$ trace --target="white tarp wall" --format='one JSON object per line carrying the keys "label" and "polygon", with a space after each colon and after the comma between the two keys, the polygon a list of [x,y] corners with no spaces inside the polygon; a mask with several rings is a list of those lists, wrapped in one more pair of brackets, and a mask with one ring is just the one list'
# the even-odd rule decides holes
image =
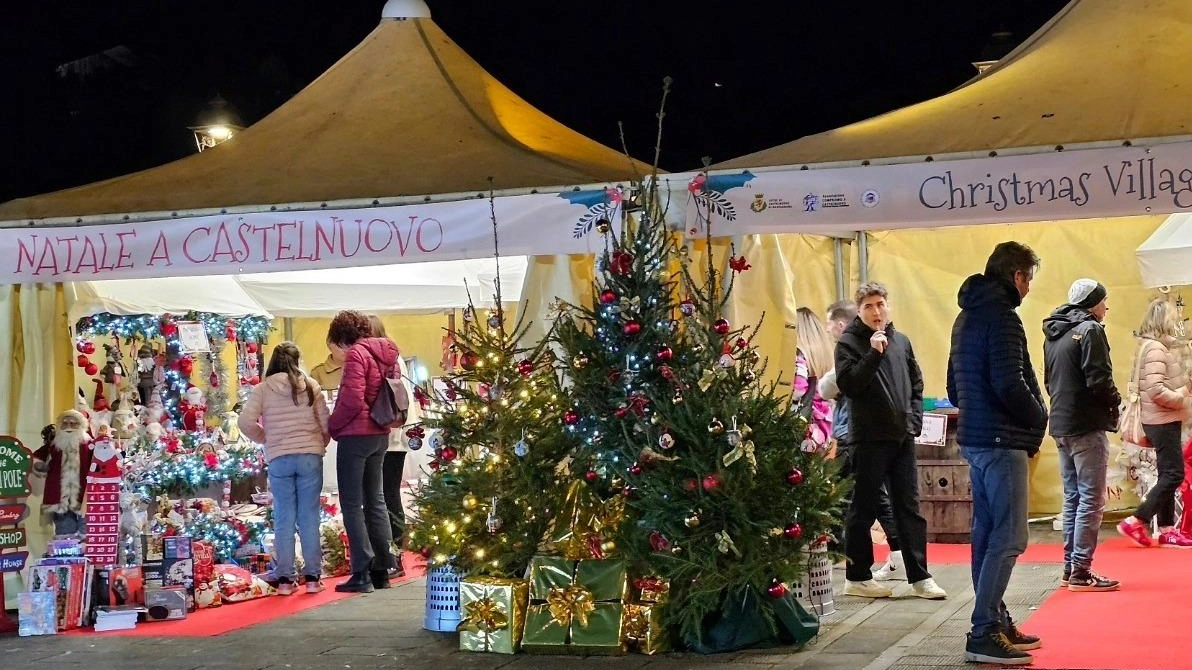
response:
{"label": "white tarp wall", "polygon": [[73,325],[82,317],[105,312],[117,315],[160,314],[167,313],[180,314],[193,310],[232,316],[258,315],[272,318],[272,314],[245,291],[234,277],[228,276],[208,277],[171,277],[148,280],[135,280],[80,281],[66,284],[69,323]]}
{"label": "white tarp wall", "polygon": [[1192,214],[1173,214],[1137,249],[1136,256],[1143,284],[1149,288],[1168,286],[1192,285]]}

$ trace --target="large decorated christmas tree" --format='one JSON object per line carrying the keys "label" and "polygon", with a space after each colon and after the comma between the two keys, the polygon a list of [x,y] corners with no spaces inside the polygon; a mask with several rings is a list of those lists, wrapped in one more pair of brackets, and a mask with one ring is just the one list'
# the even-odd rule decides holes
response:
{"label": "large decorated christmas tree", "polygon": [[420,488],[415,500],[416,514],[409,533],[411,547],[423,554],[432,567],[449,564],[465,575],[520,576],[537,549],[565,491],[557,468],[570,447],[562,435],[562,395],[545,341],[528,348],[518,344],[527,329],[521,318],[513,328],[508,327],[501,306],[498,278],[496,308],[480,318],[472,307],[465,312],[464,327],[454,335],[460,370],[447,378],[446,397],[437,398],[424,424],[406,429],[410,449],[420,448],[426,439],[435,453],[429,482]]}
{"label": "large decorated christmas tree", "polygon": [[[837,515],[842,492],[834,483],[834,465],[819,454],[801,450],[807,418],[775,385],[760,383],[765,364],[750,339],[757,328],[731,324],[722,315],[733,283],[714,268],[709,247],[707,264],[690,262],[695,252],[668,231],[653,179],[644,180],[633,216],[625,216],[621,231],[604,221],[597,227],[606,237],[592,304],[565,308],[554,332],[569,379],[573,406],[564,415],[565,430],[576,446],[571,473],[601,505],[622,495],[625,515],[612,539],[635,573],[669,580],[670,596],[663,620],[691,648],[703,650],[791,641],[791,590],[809,566],[809,547],[823,543]],[[734,627],[761,627],[761,639],[729,641]],[[732,259],[732,274],[748,268],[745,259]]]}

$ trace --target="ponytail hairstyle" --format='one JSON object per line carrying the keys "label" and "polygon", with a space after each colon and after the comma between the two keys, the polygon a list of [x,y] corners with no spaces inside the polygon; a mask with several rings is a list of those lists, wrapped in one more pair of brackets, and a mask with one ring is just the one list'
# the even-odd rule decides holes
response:
{"label": "ponytail hairstyle", "polygon": [[[296,344],[290,341],[283,341],[274,347],[266,372],[267,377],[275,374],[286,373],[290,382],[293,401],[296,407],[299,403],[298,398],[298,389],[303,384],[305,377],[299,366],[300,352]],[[311,383],[305,383],[305,389],[309,407],[314,405],[314,392]]]}

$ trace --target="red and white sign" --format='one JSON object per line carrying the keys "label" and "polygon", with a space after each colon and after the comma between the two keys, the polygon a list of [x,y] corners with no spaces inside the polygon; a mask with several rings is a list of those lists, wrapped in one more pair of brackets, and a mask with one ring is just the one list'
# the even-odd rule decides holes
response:
{"label": "red and white sign", "polygon": [[14,525],[24,520],[28,514],[28,506],[23,504],[8,504],[4,505],[0,505],[0,526]]}
{"label": "red and white sign", "polygon": [[120,520],[121,516],[120,499],[121,483],[89,483],[86,493],[86,532],[85,555],[95,566],[115,566],[119,561]]}

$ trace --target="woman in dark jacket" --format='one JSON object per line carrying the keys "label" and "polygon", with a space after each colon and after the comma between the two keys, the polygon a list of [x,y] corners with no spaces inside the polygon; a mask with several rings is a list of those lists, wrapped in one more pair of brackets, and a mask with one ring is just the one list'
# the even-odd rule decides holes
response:
{"label": "woman in dark jacket", "polygon": [[372,337],[372,328],[366,315],[353,311],[342,311],[333,319],[328,332],[328,341],[346,350],[341,382],[333,411],[328,422],[329,433],[338,441],[337,464],[340,502],[350,550],[351,579],[335,587],[337,591],[366,592],[389,586],[387,571],[394,561],[390,551],[392,534],[383,492],[383,462],[388,445],[389,429],[378,425],[370,417],[370,409],[378,394],[385,375],[397,365],[398,349],[394,342],[386,338]]}

